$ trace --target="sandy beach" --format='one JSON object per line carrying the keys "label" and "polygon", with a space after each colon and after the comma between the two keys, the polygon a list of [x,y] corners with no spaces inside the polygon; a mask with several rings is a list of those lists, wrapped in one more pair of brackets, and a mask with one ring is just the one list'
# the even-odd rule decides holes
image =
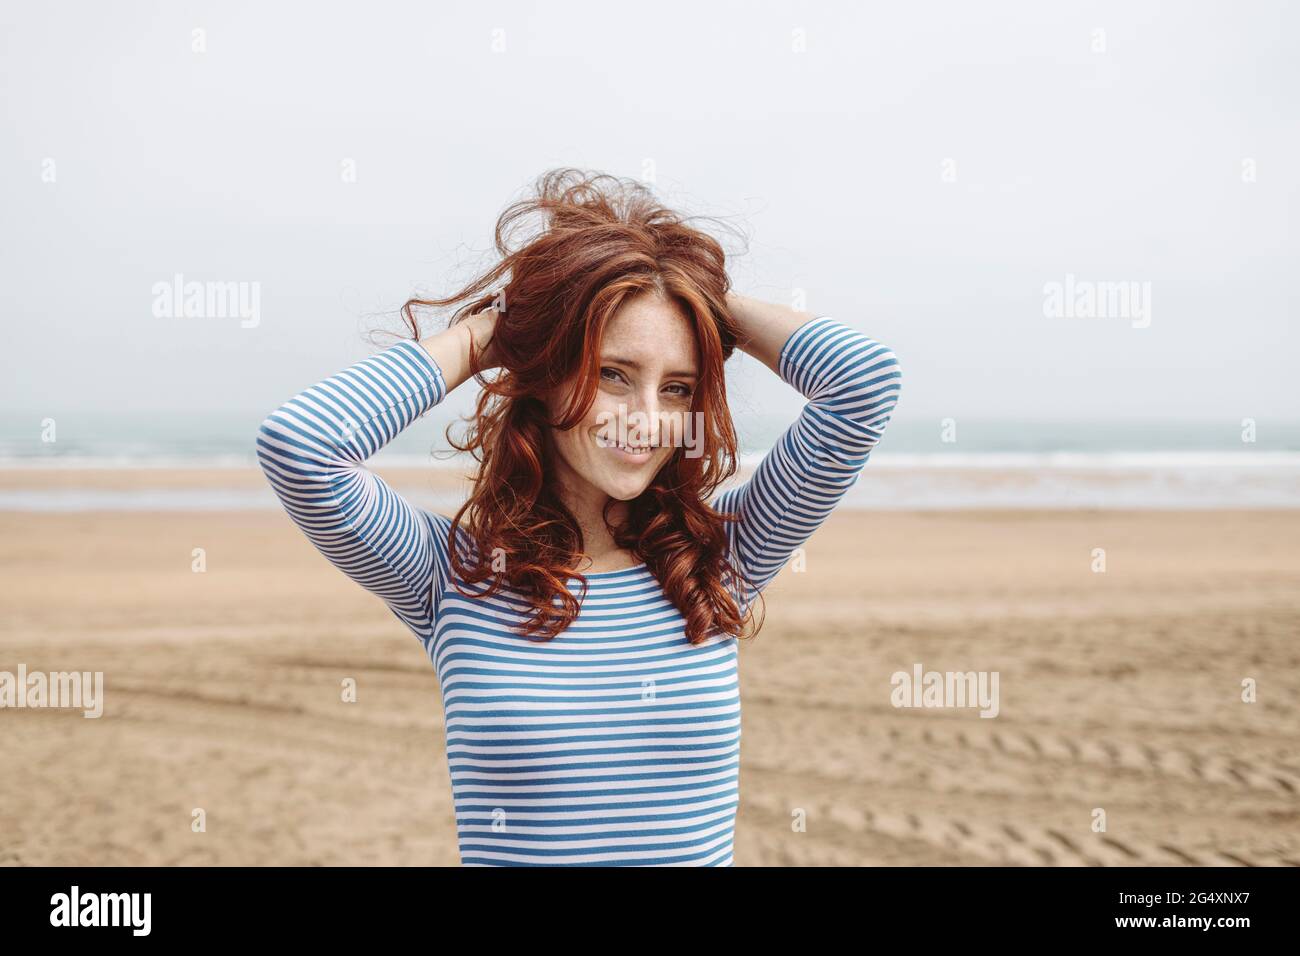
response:
{"label": "sandy beach", "polygon": [[[875,512],[842,509],[811,539],[804,570],[787,567],[768,590],[766,625],[741,651],[744,744],[736,865],[1300,865],[1300,511],[1003,511]],[[0,512],[0,671],[103,671],[104,716],[92,720],[71,709],[0,709],[0,863],[12,865],[277,864],[456,864],[457,852],[437,679],[420,645],[381,604],[329,567],[281,512]],[[974,709],[895,708],[891,674],[924,670],[998,672],[999,716],[982,719]],[[204,483],[258,487],[262,476],[253,469],[212,472],[3,473],[1,483]],[[357,680],[357,702],[340,700],[346,679]],[[1254,704],[1241,700],[1247,679],[1258,687]],[[1105,550],[1105,573],[1094,572],[1095,548]],[[192,831],[195,809],[205,813],[206,830]]]}

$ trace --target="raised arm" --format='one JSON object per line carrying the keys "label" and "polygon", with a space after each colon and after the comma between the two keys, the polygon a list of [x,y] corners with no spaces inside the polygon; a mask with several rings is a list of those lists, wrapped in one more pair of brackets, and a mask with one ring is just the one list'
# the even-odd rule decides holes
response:
{"label": "raised arm", "polygon": [[823,523],[855,481],[888,422],[899,394],[900,374],[897,358],[887,347],[827,316],[818,317],[732,294],[728,306],[742,329],[741,349],[759,359],[809,400],[798,417],[786,430],[746,482],[719,495],[714,507],[740,516],[726,525],[731,555],[754,587],[741,595],[742,610],[773,579],[797,548]]}
{"label": "raised arm", "polygon": [[433,629],[436,596],[447,565],[448,519],[416,508],[364,466],[366,461],[472,374],[471,344],[489,355],[494,316],[484,312],[418,343],[404,340],[306,389],[271,413],[261,425],[256,444],[258,462],[288,514],[320,552],[347,576],[382,599],[427,647]]}

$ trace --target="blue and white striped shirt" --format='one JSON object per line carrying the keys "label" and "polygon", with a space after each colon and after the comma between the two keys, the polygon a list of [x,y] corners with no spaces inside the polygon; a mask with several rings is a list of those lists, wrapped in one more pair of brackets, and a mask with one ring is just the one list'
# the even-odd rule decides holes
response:
{"label": "blue and white striped shirt", "polygon": [[[436,671],[442,692],[448,760],[463,865],[732,865],[741,728],[736,639],[716,636],[694,646],[685,638],[684,623],[644,562],[631,568],[587,575],[588,592],[575,621],[554,640],[534,643],[512,632],[524,619],[522,596],[508,589],[489,598],[463,596],[450,584],[449,518],[416,508],[365,467],[365,461],[446,395],[444,376],[431,355],[417,342],[398,343],[301,392],[270,415],[261,426],[256,449],[264,472],[292,519],[332,564],[380,598],[420,640]],[[779,375],[810,401],[744,484],[719,493],[713,507],[741,516],[727,527],[731,557],[760,591],[825,519],[859,475],[894,409],[901,374],[890,350],[828,316],[805,321],[787,340],[780,355]],[[567,586],[581,597],[581,581],[573,577]]]}

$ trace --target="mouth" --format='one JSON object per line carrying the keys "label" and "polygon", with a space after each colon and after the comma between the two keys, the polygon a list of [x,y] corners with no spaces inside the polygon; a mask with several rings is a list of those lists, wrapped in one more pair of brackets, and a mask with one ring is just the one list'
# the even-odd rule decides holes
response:
{"label": "mouth", "polygon": [[639,463],[647,461],[651,458],[657,446],[649,445],[640,445],[605,443],[601,446],[612,451],[620,457],[634,463]]}

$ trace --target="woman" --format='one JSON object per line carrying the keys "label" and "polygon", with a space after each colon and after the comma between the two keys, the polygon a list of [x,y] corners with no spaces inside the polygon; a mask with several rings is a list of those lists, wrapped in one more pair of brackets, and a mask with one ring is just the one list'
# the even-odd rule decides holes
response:
{"label": "woman", "polygon": [[[894,408],[899,382],[898,362],[889,350],[841,323],[731,294],[721,247],[632,182],[560,169],[540,178],[535,196],[507,208],[496,228],[501,264],[450,298],[407,302],[404,312],[415,335],[309,388],[267,417],[256,444],[264,472],[294,521],[333,564],[385,602],[423,644],[441,685],[460,852],[464,865],[732,865],[741,733],[736,641],[756,631],[754,605],[762,590],[829,514],[858,476]],[[472,495],[453,518],[415,508],[364,466],[367,459],[472,375],[484,386],[464,444],[480,463]],[[739,347],[808,397],[808,404],[744,484],[713,495],[735,469],[736,438],[726,403],[724,362]],[[448,328],[421,340],[411,307],[458,304]],[[542,227],[514,248],[508,239],[530,217]]]}

